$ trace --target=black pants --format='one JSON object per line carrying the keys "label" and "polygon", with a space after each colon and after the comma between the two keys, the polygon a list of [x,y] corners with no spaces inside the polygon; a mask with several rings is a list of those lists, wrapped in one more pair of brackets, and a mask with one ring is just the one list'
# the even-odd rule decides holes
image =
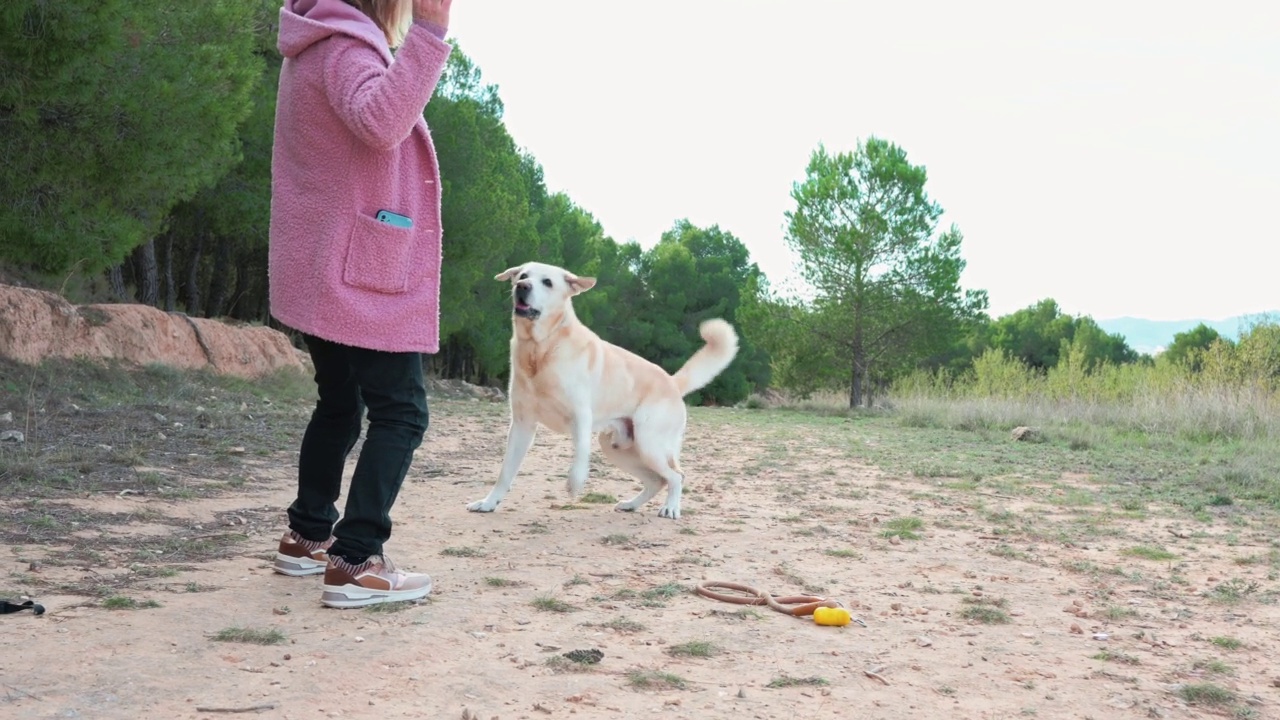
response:
{"label": "black pants", "polygon": [[[318,400],[302,441],[298,470],[298,496],[288,509],[289,527],[308,540],[324,541],[332,534],[337,538],[329,552],[355,563],[382,552],[382,545],[391,535],[390,512],[410,466],[415,449],[421,444],[429,419],[420,353],[385,352],[346,346],[304,334],[315,369]],[[366,407],[370,424],[352,477],[341,522],[335,505],[341,490],[345,460],[358,439]]]}

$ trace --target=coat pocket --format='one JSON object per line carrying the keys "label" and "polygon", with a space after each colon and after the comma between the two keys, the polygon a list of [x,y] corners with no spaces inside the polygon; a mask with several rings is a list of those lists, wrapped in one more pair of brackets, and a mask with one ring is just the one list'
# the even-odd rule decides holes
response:
{"label": "coat pocket", "polygon": [[395,226],[358,213],[350,238],[345,263],[343,279],[348,285],[385,294],[399,294],[407,291],[414,241],[414,230]]}

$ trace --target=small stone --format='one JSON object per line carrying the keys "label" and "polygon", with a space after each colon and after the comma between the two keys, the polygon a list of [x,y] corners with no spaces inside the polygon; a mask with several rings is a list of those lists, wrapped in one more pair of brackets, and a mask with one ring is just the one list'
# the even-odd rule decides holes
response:
{"label": "small stone", "polygon": [[1070,627],[1070,632],[1074,634],[1083,634],[1083,630],[1080,625],[1076,623],[1072,623]]}
{"label": "small stone", "polygon": [[361,636],[354,636],[354,641],[358,643],[363,643],[365,639]]}
{"label": "small stone", "polygon": [[898,535],[894,535],[889,538],[889,543],[892,545],[898,545],[902,542]]}
{"label": "small stone", "polygon": [[1095,640],[1105,641],[1109,639],[1109,633],[1097,632],[1092,635],[1092,638]]}
{"label": "small stone", "polygon": [[7,430],[0,433],[0,441],[8,442],[25,443],[25,436],[21,431],[13,430]]}
{"label": "small stone", "polygon": [[167,436],[162,432],[158,432],[157,435],[157,439],[162,440],[166,440]]}
{"label": "small stone", "polygon": [[157,412],[153,414],[153,418],[158,422],[162,423],[167,422],[167,418],[162,413]]}
{"label": "small stone", "polygon": [[929,647],[933,645],[932,639],[925,636],[920,636],[922,637],[918,637],[916,641],[919,647]]}
{"label": "small stone", "polygon": [[12,412],[4,412],[0,417],[0,422],[8,423],[13,421],[13,416]]}
{"label": "small stone", "polygon": [[900,611],[902,606],[901,607],[901,603],[896,603],[896,602],[891,604],[891,609],[895,611]]}

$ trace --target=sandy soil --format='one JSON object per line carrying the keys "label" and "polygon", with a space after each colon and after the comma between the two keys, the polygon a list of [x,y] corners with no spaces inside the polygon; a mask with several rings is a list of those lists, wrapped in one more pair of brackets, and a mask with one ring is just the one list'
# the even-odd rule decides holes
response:
{"label": "sandy soil", "polygon": [[[259,706],[249,716],[277,718],[754,718],[1178,718],[1271,716],[1280,697],[1276,604],[1215,602],[1206,592],[1231,577],[1267,579],[1268,563],[1239,564],[1270,549],[1261,535],[1187,537],[1168,519],[1135,520],[1125,534],[1067,541],[1000,535],[983,519],[993,512],[1034,513],[1048,525],[1064,510],[1047,495],[1006,496],[940,488],[937,478],[891,477],[832,447],[830,435],[788,431],[774,438],[730,409],[694,413],[683,464],[690,478],[681,521],[657,518],[661,495],[636,514],[616,513],[609,504],[566,505],[563,478],[570,454],[567,439],[542,432],[510,496],[493,515],[470,514],[463,505],[484,496],[501,462],[506,417],[500,404],[435,401],[432,428],[393,513],[397,524],[387,552],[402,565],[434,575],[431,601],[389,612],[327,610],[319,604],[320,579],[275,576],[269,563],[291,493],[293,452],[249,459],[255,479],[235,495],[182,501],[108,495],[80,500],[97,510],[138,513],[139,521],[83,531],[118,535],[174,531],[145,518],[183,516],[191,536],[233,531],[248,536],[228,560],[176,565],[177,575],[140,580],[124,594],[159,607],[114,611],[80,595],[40,595],[48,613],[0,616],[0,716],[8,718],[209,718]],[[867,626],[826,627],[771,611],[715,602],[690,591],[702,579],[741,582],[779,594],[815,593],[844,602]],[[2,552],[9,587],[36,573],[45,581],[85,582],[131,569],[109,553],[92,566],[31,565],[57,554],[57,545],[24,545]],[[1148,539],[1180,554],[1178,583],[1159,583],[1173,563],[1120,556],[1120,551]],[[594,464],[588,491],[624,498],[639,487],[617,471]],[[1178,686],[1204,681],[1235,692],[1235,702],[1221,706],[1186,703]],[[280,631],[286,640],[276,646],[216,641],[211,636],[232,627]],[[1002,603],[1010,622],[986,625],[960,616],[975,600]],[[918,539],[885,538],[885,522],[908,515],[923,520]],[[588,648],[602,651],[599,664],[580,666],[553,657]],[[567,602],[567,613],[535,608],[538,598]],[[672,654],[697,641],[710,657]],[[1240,648],[1222,648],[1208,641],[1219,636],[1239,639]]]}

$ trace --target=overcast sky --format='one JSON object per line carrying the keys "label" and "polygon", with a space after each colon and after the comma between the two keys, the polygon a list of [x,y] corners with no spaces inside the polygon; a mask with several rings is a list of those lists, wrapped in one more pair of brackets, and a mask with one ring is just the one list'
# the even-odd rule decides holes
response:
{"label": "overcast sky", "polygon": [[792,259],[783,239],[791,189],[818,143],[842,152],[873,133],[903,146],[912,162],[928,167],[928,191],[964,233],[965,287],[988,289],[995,317],[1052,296],[1067,312],[1102,319],[1126,315],[1157,319],[1208,318],[1280,310],[1280,2],[1171,3],[1146,0],[1079,1],[1068,4],[987,1],[715,0],[616,2],[609,0],[454,0],[451,34],[503,97],[508,131],[542,164],[549,189],[566,193],[600,222],[608,236],[649,246],[680,217],[702,226],[716,224],[740,238],[776,287],[792,276]]}

